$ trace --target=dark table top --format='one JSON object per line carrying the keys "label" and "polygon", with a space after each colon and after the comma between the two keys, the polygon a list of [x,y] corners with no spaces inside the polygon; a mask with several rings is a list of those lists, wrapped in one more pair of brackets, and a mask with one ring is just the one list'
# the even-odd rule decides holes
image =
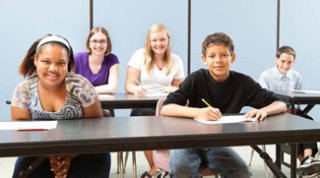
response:
{"label": "dark table top", "polygon": [[102,108],[107,109],[119,109],[138,108],[155,108],[158,100],[160,98],[164,98],[167,96],[138,96],[131,94],[122,93],[118,93],[114,95],[102,94],[99,95],[100,101],[101,99]]}
{"label": "dark table top", "polygon": [[[155,108],[157,103],[158,99],[167,97],[163,95],[155,96],[157,95],[151,96],[137,96],[132,94],[122,93],[117,93],[112,95],[110,94],[99,94],[99,96],[102,106],[103,109],[122,109],[141,108]],[[6,100],[6,104],[11,104],[11,100]]]}
{"label": "dark table top", "polygon": [[300,92],[289,91],[275,92],[275,94],[286,102],[288,103],[297,104],[320,104],[320,93],[318,92],[316,93],[315,91],[314,93],[310,92],[303,92],[303,90]]}
{"label": "dark table top", "polygon": [[320,123],[310,121],[295,115],[287,114],[280,114],[280,115],[269,117],[265,121],[257,123],[247,122],[229,124],[211,125],[206,125],[190,119],[181,118],[148,116],[140,117],[125,117],[94,119],[64,120],[58,121],[57,128],[47,131],[28,131],[24,132],[14,131],[0,131],[0,156],[35,155],[39,155],[69,153],[94,153],[110,151],[144,150],[153,149],[180,148],[205,147],[216,146],[229,146],[259,144],[293,143],[300,142],[307,142],[320,140]]}

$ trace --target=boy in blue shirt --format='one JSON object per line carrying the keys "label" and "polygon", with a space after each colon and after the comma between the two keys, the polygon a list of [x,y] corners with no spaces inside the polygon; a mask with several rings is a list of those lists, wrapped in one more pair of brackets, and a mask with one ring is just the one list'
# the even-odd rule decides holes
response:
{"label": "boy in blue shirt", "polygon": [[[279,91],[296,90],[301,90],[302,86],[302,80],[300,74],[296,71],[292,69],[295,62],[296,56],[296,52],[292,47],[288,46],[282,46],[277,50],[276,55],[276,61],[275,59],[276,66],[271,68],[267,70],[262,73],[259,79],[259,83],[262,87],[275,92]],[[309,156],[314,156],[318,151],[316,143],[304,143],[298,145],[298,151],[297,156],[303,165],[305,161]],[[313,120],[310,116],[304,116],[307,118]],[[298,109],[295,111],[298,113],[302,111]],[[291,111],[291,109],[288,110]]]}
{"label": "boy in blue shirt", "polygon": [[[255,118],[260,121],[264,120],[268,116],[286,111],[286,105],[277,98],[270,92],[261,88],[261,86],[248,76],[234,71],[230,71],[230,65],[235,61],[236,57],[232,40],[229,36],[223,33],[216,33],[208,35],[202,44],[202,59],[204,64],[208,66],[208,70],[201,69],[189,75],[181,84],[176,92],[169,94],[161,112],[162,115],[185,117],[203,120],[218,120],[223,114],[230,113],[240,113],[242,106],[250,106],[258,109],[253,109],[244,115],[247,118]],[[222,177],[228,177],[247,178],[252,176],[247,165],[233,149],[229,147],[212,147],[208,148],[183,149],[171,150],[170,155],[171,176],[180,178],[185,177],[189,177],[196,178],[201,177],[200,166],[202,162],[206,162],[209,169],[217,173]],[[208,107],[202,102],[202,98],[206,100],[212,107]],[[188,101],[188,106],[185,106]]]}
{"label": "boy in blue shirt", "polygon": [[288,46],[282,46],[277,50],[276,55],[276,61],[275,59],[276,66],[271,68],[267,70],[262,73],[259,79],[259,83],[262,87],[274,92],[278,91],[295,90],[301,90],[302,86],[302,80],[300,74],[296,71],[292,69],[292,67],[295,61],[296,55],[295,51],[292,47]]}

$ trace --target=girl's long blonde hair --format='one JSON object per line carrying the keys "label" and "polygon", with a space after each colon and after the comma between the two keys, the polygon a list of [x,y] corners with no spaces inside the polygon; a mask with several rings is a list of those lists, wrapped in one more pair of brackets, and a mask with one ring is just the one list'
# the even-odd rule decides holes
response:
{"label": "girl's long blonde hair", "polygon": [[145,65],[147,71],[150,75],[154,62],[153,60],[154,54],[153,50],[152,52],[151,44],[151,40],[150,35],[151,33],[164,31],[166,34],[168,38],[168,43],[166,51],[163,59],[165,63],[166,71],[166,75],[169,75],[170,72],[172,67],[171,53],[170,40],[170,35],[166,27],[162,24],[155,24],[151,26],[148,31],[147,34],[145,41],[144,47]]}

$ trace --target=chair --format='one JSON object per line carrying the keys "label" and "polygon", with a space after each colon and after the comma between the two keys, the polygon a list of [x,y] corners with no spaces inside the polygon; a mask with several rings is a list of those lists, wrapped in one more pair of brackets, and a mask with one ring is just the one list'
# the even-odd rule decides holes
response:
{"label": "chair", "polygon": [[[117,157],[117,173],[120,174],[120,178],[123,178],[124,176],[125,171],[128,158],[129,154],[129,151],[126,151],[125,155],[125,159],[124,159],[125,161],[123,162],[123,152],[121,151],[122,152],[118,152]],[[135,151],[132,151],[132,162],[133,174],[133,178],[136,178],[137,176],[136,158],[136,156]]]}
{"label": "chair", "polygon": [[[129,152],[127,151],[125,155],[125,163],[123,163],[123,151],[119,151],[117,154],[117,174],[120,174],[120,178],[123,178],[124,176],[125,171],[126,167],[127,159],[128,161],[128,156]],[[114,109],[103,109],[103,116],[106,117],[114,117],[115,115]],[[133,167],[134,171],[133,173],[137,172],[136,171],[135,167],[136,163],[134,152],[133,150]]]}
{"label": "chair", "polygon": [[[248,165],[250,168],[251,166],[251,165],[254,153],[254,149],[252,148],[250,159]],[[266,178],[269,178],[268,169],[268,167],[265,161],[264,165]],[[265,152],[266,152],[266,146],[264,145],[262,145],[262,151]]]}
{"label": "chair", "polygon": [[[171,171],[170,170],[169,161],[170,154],[170,150],[153,150],[153,157],[155,165],[159,168],[167,172]],[[165,102],[166,98],[162,98],[158,100],[156,108],[156,116],[159,116],[164,102]],[[201,171],[202,176],[213,176],[217,177],[219,176],[208,168],[203,168]]]}

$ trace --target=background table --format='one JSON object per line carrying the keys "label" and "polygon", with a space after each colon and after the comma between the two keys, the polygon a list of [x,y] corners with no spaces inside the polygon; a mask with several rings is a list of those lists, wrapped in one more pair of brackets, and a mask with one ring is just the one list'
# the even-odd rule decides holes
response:
{"label": "background table", "polygon": [[[122,93],[117,93],[113,95],[109,94],[99,94],[99,98],[101,102],[103,110],[104,109],[122,109],[141,108],[145,108],[156,107],[157,102],[159,98],[164,98],[167,96],[137,96],[132,94]],[[11,101],[7,99],[6,104],[10,105]]]}
{"label": "background table", "polygon": [[122,93],[118,93],[114,95],[102,94],[100,94],[99,97],[101,101],[102,107],[104,109],[121,109],[140,108],[155,108],[158,100],[160,98],[167,97],[165,96],[138,96],[131,94]]}
{"label": "background table", "polygon": [[284,91],[280,92],[275,92],[275,94],[285,102],[290,104],[292,111],[293,114],[295,112],[294,107],[296,104],[301,105],[299,104],[304,104],[308,105],[302,110],[302,115],[305,116],[316,104],[320,104],[320,93],[302,92]]}

